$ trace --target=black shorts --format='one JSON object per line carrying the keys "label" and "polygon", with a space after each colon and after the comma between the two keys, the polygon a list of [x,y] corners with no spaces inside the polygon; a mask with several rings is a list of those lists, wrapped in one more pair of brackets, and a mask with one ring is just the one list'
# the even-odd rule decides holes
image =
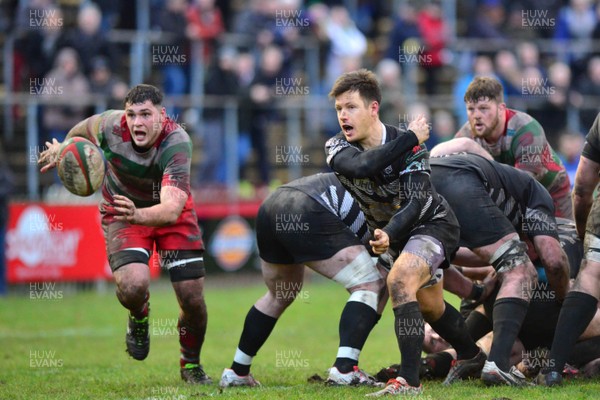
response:
{"label": "black shorts", "polygon": [[265,200],[259,209],[256,224],[257,242],[260,258],[267,262],[279,264],[290,264],[329,259],[339,251],[350,246],[361,245],[360,240],[340,218],[306,194],[298,190],[287,188],[280,188]]}
{"label": "black shorts", "polygon": [[438,240],[443,246],[445,259],[441,265],[433,268],[430,272],[432,276],[438,268],[445,269],[449,267],[451,261],[454,257],[458,248],[460,233],[459,223],[446,200],[442,198],[434,216],[430,220],[423,222],[411,230],[408,236],[399,242],[394,241],[390,242],[391,254],[400,253],[410,238],[417,235],[423,235],[432,237]]}
{"label": "black shorts", "polygon": [[465,170],[435,167],[441,171],[431,174],[431,181],[437,192],[445,198],[453,210],[460,225],[460,246],[472,249],[492,244],[511,233],[516,233],[514,226],[492,200],[481,181],[475,174]]}

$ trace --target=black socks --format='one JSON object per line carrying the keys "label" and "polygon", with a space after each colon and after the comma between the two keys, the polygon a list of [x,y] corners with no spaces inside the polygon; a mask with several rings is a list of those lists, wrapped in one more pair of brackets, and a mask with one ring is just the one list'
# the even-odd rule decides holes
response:
{"label": "black socks", "polygon": [[418,375],[424,336],[424,320],[417,301],[407,303],[403,304],[393,309],[395,317],[395,331],[401,355],[401,362],[400,375],[406,380],[409,385],[416,387],[420,385],[419,374]]}
{"label": "black socks", "polygon": [[346,304],[340,318],[339,331],[340,340],[338,354],[334,366],[342,373],[347,373],[353,370],[353,367],[358,364],[358,355],[362,349],[370,332],[378,320],[378,316],[375,310],[363,302],[349,301]]}
{"label": "black socks", "polygon": [[528,308],[528,301],[519,298],[511,297],[509,298],[502,298],[495,301],[493,311],[493,330],[494,338],[488,360],[495,362],[497,367],[506,372],[510,371],[510,356],[512,347],[517,337]]}
{"label": "black socks", "polygon": [[[267,339],[275,326],[277,319],[269,316],[259,311],[253,306],[248,313],[245,320],[243,331],[240,338],[238,349],[247,355],[251,357],[255,356]],[[248,375],[250,368],[250,363],[245,361],[241,363],[236,352],[236,357],[230,368],[238,375],[243,376]]]}
{"label": "black socks", "polygon": [[567,293],[560,312],[549,358],[552,362],[550,370],[562,373],[564,366],[572,351],[576,341],[583,332],[593,318],[596,312],[598,301],[596,298],[586,293],[576,291]]}
{"label": "black socks", "polygon": [[469,334],[463,317],[460,314],[453,306],[445,302],[445,311],[437,321],[430,323],[431,327],[457,351],[457,360],[474,358],[478,353],[479,349]]}

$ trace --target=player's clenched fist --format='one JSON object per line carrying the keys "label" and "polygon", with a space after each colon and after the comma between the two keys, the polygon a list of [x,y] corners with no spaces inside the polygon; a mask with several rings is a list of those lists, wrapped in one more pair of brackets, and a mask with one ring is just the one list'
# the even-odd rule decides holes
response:
{"label": "player's clenched fist", "polygon": [[376,229],[374,232],[374,240],[370,240],[369,244],[371,245],[374,253],[377,254],[382,254],[386,252],[389,247],[389,237],[386,232],[380,229]]}
{"label": "player's clenched fist", "polygon": [[429,137],[430,133],[430,129],[429,124],[427,120],[424,115],[419,115],[416,119],[410,122],[407,128],[416,134],[420,144],[424,143]]}

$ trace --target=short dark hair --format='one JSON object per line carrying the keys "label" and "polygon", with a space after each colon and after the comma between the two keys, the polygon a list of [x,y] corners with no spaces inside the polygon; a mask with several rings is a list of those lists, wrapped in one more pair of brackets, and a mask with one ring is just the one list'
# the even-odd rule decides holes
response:
{"label": "short dark hair", "polygon": [[366,69],[359,69],[359,70],[348,72],[341,75],[335,82],[329,94],[329,97],[334,99],[340,95],[348,91],[356,91],[359,93],[360,97],[364,99],[366,104],[371,101],[376,101],[381,104],[381,91],[377,77],[373,72]]}
{"label": "short dark hair", "polygon": [[124,105],[131,104],[139,104],[143,103],[148,100],[155,106],[161,106],[163,99],[163,95],[161,91],[156,87],[152,85],[146,84],[138,84],[129,90],[124,100]]}
{"label": "short dark hair", "polygon": [[464,103],[472,102],[476,102],[482,99],[488,99],[500,103],[504,102],[503,95],[503,86],[498,80],[492,77],[476,77],[469,85],[465,93],[464,98]]}

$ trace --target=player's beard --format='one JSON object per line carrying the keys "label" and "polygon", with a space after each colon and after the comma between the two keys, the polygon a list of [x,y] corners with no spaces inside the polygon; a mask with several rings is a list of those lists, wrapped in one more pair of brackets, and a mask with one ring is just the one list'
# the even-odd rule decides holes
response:
{"label": "player's beard", "polygon": [[497,128],[500,122],[499,117],[499,111],[498,109],[495,118],[489,127],[485,128],[481,134],[477,134],[476,131],[477,132],[475,128],[475,122],[471,123],[471,130],[476,138],[477,137],[478,137],[485,140],[492,138],[493,134]]}

